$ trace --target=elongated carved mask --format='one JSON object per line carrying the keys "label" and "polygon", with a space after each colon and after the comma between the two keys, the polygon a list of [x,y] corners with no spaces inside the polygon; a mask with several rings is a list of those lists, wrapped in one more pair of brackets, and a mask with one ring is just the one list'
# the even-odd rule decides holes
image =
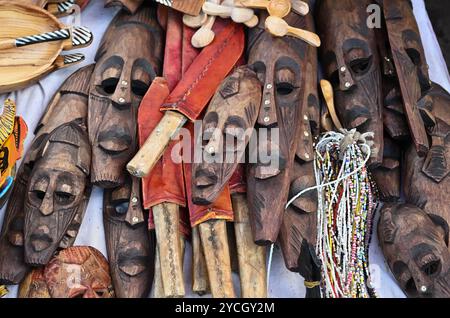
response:
{"label": "elongated carved mask", "polygon": [[135,153],[137,145],[137,113],[138,107],[149,86],[156,75],[160,74],[161,66],[162,42],[161,29],[156,19],[155,8],[143,6],[133,15],[128,15],[122,12],[112,21],[103,39],[96,57],[97,63],[91,81],[88,119],[89,137],[93,150],[91,182],[95,184],[107,188],[116,187],[125,181],[124,169],[126,164]]}
{"label": "elongated carved mask", "polygon": [[47,266],[33,270],[20,285],[19,294],[19,298],[113,298],[114,294],[108,269],[108,263],[104,256],[97,250],[93,247],[81,246],[76,246],[63,250],[52,259]]}
{"label": "elongated carved mask", "polygon": [[91,157],[91,151],[86,131],[72,121],[57,128],[49,134],[30,175],[24,209],[25,213],[25,262],[34,265],[43,265],[47,264],[67,231],[69,226],[80,209],[84,209],[90,193],[89,176]]}
{"label": "elongated carved mask", "polygon": [[111,273],[114,287],[117,297],[124,298],[139,298],[147,297],[152,286],[154,257],[154,247],[150,239],[147,229],[147,217],[145,217],[141,202],[140,179],[129,177],[124,185],[114,189],[105,190],[104,195],[104,221],[106,240]]}
{"label": "elongated carved mask", "polygon": [[413,205],[388,204],[383,207],[378,229],[381,247],[391,270],[401,287],[409,297],[427,297],[446,298],[450,297],[450,253],[448,247],[448,226],[445,226],[440,218],[429,215],[419,208]]}
{"label": "elongated carved mask", "polygon": [[382,163],[383,153],[382,93],[380,59],[376,45],[375,32],[367,26],[367,8],[371,1],[362,0],[344,0],[340,1],[328,0],[321,0],[318,12],[318,23],[319,33],[323,43],[320,50],[325,74],[334,87],[336,108],[339,117],[344,127],[348,129],[357,128],[359,132],[373,132],[376,151],[372,153],[371,164],[376,166]]}
{"label": "elongated carved mask", "polygon": [[192,167],[193,183],[192,187],[194,204],[211,205],[217,198],[231,177],[245,153],[245,149],[251,136],[252,129],[257,119],[261,98],[261,85],[255,73],[245,66],[239,68],[223,82],[209,106],[203,121],[203,136],[202,141],[203,157],[201,163],[194,163]]}

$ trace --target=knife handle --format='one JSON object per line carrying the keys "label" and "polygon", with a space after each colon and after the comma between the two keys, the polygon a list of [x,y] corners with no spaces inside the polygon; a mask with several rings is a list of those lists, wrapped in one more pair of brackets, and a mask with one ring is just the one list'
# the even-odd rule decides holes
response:
{"label": "knife handle", "polygon": [[180,113],[173,111],[166,111],[162,119],[161,120],[152,132],[144,144],[133,159],[127,164],[127,169],[131,175],[141,178],[147,176],[160,158],[170,142],[171,139],[186,122],[187,118]]}
{"label": "knife handle", "polygon": [[0,41],[0,50],[4,50],[14,48],[16,47],[16,43],[14,39],[10,39],[12,40],[6,40]]}

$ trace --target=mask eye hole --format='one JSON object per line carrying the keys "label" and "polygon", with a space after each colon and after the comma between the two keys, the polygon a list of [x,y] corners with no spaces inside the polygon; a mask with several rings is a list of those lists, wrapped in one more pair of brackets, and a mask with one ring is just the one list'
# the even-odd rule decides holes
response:
{"label": "mask eye hole", "polygon": [[424,273],[429,276],[433,276],[437,274],[440,270],[441,264],[440,260],[436,260],[429,262],[422,266],[422,268],[421,268]]}
{"label": "mask eye hole", "polygon": [[106,94],[108,95],[112,95],[115,91],[118,84],[119,80],[118,78],[110,78],[103,80],[99,88],[101,89],[100,93]]}
{"label": "mask eye hole", "polygon": [[333,87],[338,87],[340,82],[339,77],[338,71],[333,72],[330,76],[329,79],[329,80]]}
{"label": "mask eye hole", "polygon": [[147,84],[141,81],[137,80],[133,80],[132,83],[131,88],[133,93],[138,96],[143,97],[146,93],[149,87]]}
{"label": "mask eye hole", "polygon": [[122,201],[120,201],[114,204],[114,208],[117,214],[122,215],[126,214],[126,213],[128,210],[129,206],[129,202],[124,200]]}
{"label": "mask eye hole", "polygon": [[70,193],[61,191],[57,191],[56,193],[55,191],[55,197],[56,201],[60,204],[68,204],[74,201],[75,196]]}
{"label": "mask eye hole", "polygon": [[411,278],[406,282],[405,287],[405,289],[407,293],[413,293],[417,291],[416,285],[413,278]]}
{"label": "mask eye hole", "polygon": [[412,48],[407,48],[406,51],[409,57],[414,64],[415,65],[420,65],[421,60],[420,55],[420,54],[417,50]]}
{"label": "mask eye hole", "polygon": [[40,190],[33,190],[33,193],[36,198],[41,201],[43,200],[45,196],[45,192]]}
{"label": "mask eye hole", "polygon": [[295,88],[291,83],[285,82],[280,82],[282,83],[277,83],[276,87],[277,91],[277,94],[280,95],[285,96],[291,94]]}
{"label": "mask eye hole", "polygon": [[351,68],[354,74],[358,75],[362,75],[366,73],[367,73],[371,66],[372,62],[372,57],[368,57],[370,58],[363,58],[355,60],[351,63]]}

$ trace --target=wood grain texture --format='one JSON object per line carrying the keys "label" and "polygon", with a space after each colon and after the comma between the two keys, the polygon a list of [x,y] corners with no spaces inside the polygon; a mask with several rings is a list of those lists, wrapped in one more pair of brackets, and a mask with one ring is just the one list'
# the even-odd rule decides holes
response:
{"label": "wood grain texture", "polygon": [[202,296],[210,292],[208,273],[206,265],[205,255],[204,254],[199,232],[198,227],[194,227],[192,230],[192,288],[193,292],[201,296]]}

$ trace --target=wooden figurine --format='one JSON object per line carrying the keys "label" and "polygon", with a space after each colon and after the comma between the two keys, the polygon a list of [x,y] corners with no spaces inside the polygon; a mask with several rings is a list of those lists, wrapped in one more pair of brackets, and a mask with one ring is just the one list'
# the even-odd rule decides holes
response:
{"label": "wooden figurine", "polygon": [[[62,85],[49,104],[35,131],[35,137],[18,170],[15,183],[6,210],[0,240],[0,249],[2,253],[0,260],[0,282],[8,284],[18,284],[25,276],[29,268],[24,259],[24,225],[25,221],[24,208],[24,199],[27,194],[27,188],[30,178],[31,171],[35,163],[44,141],[51,132],[61,125],[71,122],[79,122],[82,126],[86,124],[87,113],[89,81],[94,67],[90,65],[79,70],[69,77]],[[64,237],[59,243],[61,247],[68,247],[74,243],[84,212],[80,205],[79,214],[75,216]]]}
{"label": "wooden figurine", "polygon": [[144,0],[106,0],[105,3],[105,7],[110,7],[115,6],[119,7],[127,13],[130,14],[135,14],[139,7],[143,4]]}
{"label": "wooden figurine", "polygon": [[428,69],[418,27],[412,10],[412,6],[411,2],[399,0],[392,1],[383,1],[383,5],[384,13],[392,56],[397,72],[397,76],[403,100],[404,108],[411,134],[412,139],[420,156],[424,156],[429,151],[429,145],[425,128],[418,106],[419,99],[430,87],[430,81],[428,73]]}
{"label": "wooden figurine", "polygon": [[136,178],[130,177],[124,185],[114,189],[107,189],[104,193],[103,208],[105,232],[109,264],[111,274],[116,297],[123,298],[144,298],[148,297],[153,280],[154,262],[154,248],[147,229],[147,218],[141,204],[141,192],[140,181]]}
{"label": "wooden figurine", "polygon": [[76,215],[80,215],[85,210],[90,193],[89,177],[91,158],[91,151],[86,131],[75,122],[71,122],[60,126],[50,133],[42,142],[42,147],[39,151],[29,177],[24,207],[25,216],[24,233],[25,262],[35,266],[47,264],[60,243]]}
{"label": "wooden figurine", "polygon": [[[304,82],[301,75],[307,70],[301,68],[306,57],[306,43],[292,37],[280,38],[274,38],[260,23],[259,27],[250,30],[248,46],[248,64],[255,71],[263,86],[262,100],[257,121],[256,130],[258,142],[256,149],[249,149],[251,157],[258,159],[247,165],[248,169],[247,176],[248,190],[247,195],[248,199],[251,225],[255,242],[259,245],[267,245],[276,241],[282,221],[289,192],[290,176],[297,146],[297,138],[300,128],[300,115]],[[305,26],[304,18],[292,13],[285,18],[293,25],[300,26]]]}
{"label": "wooden figurine", "polygon": [[209,105],[203,121],[202,134],[198,134],[197,145],[203,150],[201,162],[192,164],[193,172],[192,199],[195,204],[204,205],[209,205],[213,203],[224,189],[239,164],[244,158],[246,147],[252,135],[253,129],[258,116],[259,107],[261,102],[261,85],[255,73],[246,66],[237,69],[223,81]]}
{"label": "wooden figurine", "polygon": [[449,233],[448,224],[442,223],[440,219],[434,217],[418,207],[410,204],[396,204],[388,203],[382,209],[378,229],[378,234],[381,247],[388,264],[393,274],[408,297],[439,298],[450,298],[450,254],[448,245]]}
{"label": "wooden figurine", "polygon": [[114,297],[114,291],[111,282],[107,260],[100,252],[92,247],[82,246],[76,246],[61,251],[51,260],[47,266],[39,268],[33,270],[20,285],[19,294],[19,298],[110,298]]}
{"label": "wooden figurine", "polygon": [[60,55],[62,51],[88,46],[92,42],[93,36],[87,28],[81,27],[68,27],[63,24],[47,11],[36,6],[32,5],[1,0],[0,5],[0,19],[3,25],[0,31],[0,71],[2,75],[0,79],[0,93],[10,92],[33,84],[46,74],[55,70],[72,65],[84,60],[84,55],[79,53]]}
{"label": "wooden figurine", "polygon": [[161,73],[162,42],[162,31],[156,19],[156,11],[153,7],[141,6],[133,16],[120,11],[111,23],[102,40],[95,59],[97,63],[92,76],[89,98],[89,111],[88,118],[89,136],[92,147],[92,166],[91,183],[106,188],[117,187],[125,182],[125,166],[129,159],[135,154],[137,147],[137,114],[139,105],[154,78]]}
{"label": "wooden figurine", "polygon": [[367,132],[373,132],[375,147],[371,157],[371,166],[377,166],[382,163],[383,153],[383,112],[380,61],[374,29],[370,29],[366,24],[367,16],[366,11],[370,1],[350,0],[337,1],[331,0],[322,0],[319,4],[317,13],[319,34],[322,40],[321,55],[324,67],[325,76],[329,79],[334,89],[336,108],[337,113],[341,122],[346,130],[355,128],[362,133]]}

